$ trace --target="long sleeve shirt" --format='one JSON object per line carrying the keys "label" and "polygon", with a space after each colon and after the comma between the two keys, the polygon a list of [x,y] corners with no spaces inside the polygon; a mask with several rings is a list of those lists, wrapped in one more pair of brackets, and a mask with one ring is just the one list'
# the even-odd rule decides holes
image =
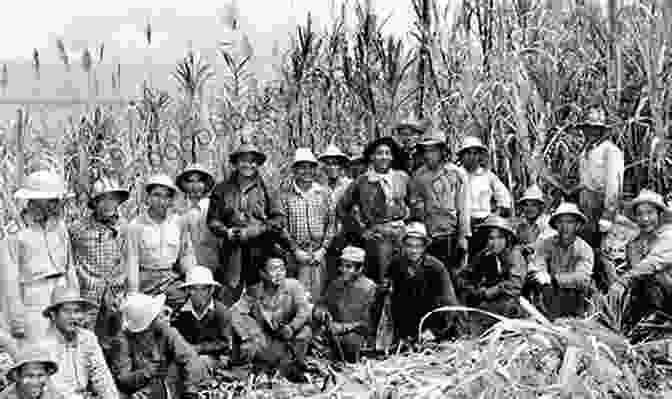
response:
{"label": "long sleeve shirt", "polygon": [[328,287],[323,298],[318,305],[328,311],[336,325],[339,324],[360,323],[363,335],[369,336],[373,333],[374,329],[372,313],[374,304],[376,297],[376,284],[370,279],[364,276],[361,276],[352,282],[346,282],[340,278],[333,281]]}
{"label": "long sleeve shirt", "polygon": [[192,245],[188,231],[181,222],[178,215],[171,214],[163,222],[158,223],[153,220],[145,213],[135,218],[130,224],[128,230],[127,270],[129,283],[129,290],[138,292],[140,285],[140,273],[141,269],[160,270],[171,270],[176,269],[185,274],[195,266],[196,262]]}
{"label": "long sleeve shirt", "polygon": [[605,208],[616,206],[619,197],[623,186],[624,170],[624,154],[613,142],[606,140],[583,154],[580,158],[579,170],[581,183],[590,190],[600,192],[605,194]]}
{"label": "long sleeve shirt", "polygon": [[480,253],[476,256],[467,268],[460,273],[459,277],[461,288],[466,294],[467,298],[481,288],[486,288],[486,301],[505,299],[511,299],[520,296],[521,291],[526,272],[526,267],[524,258],[519,247],[514,247],[496,255],[487,255]]}
{"label": "long sleeve shirt", "polygon": [[92,394],[99,399],[115,399],[119,397],[114,380],[106,362],[96,336],[90,330],[79,329],[74,342],[67,342],[61,333],[52,325],[48,331],[44,344],[59,366],[57,372],[51,378],[55,389],[70,399],[85,398]]}
{"label": "long sleeve shirt", "polygon": [[569,247],[561,247],[558,235],[549,237],[538,242],[535,248],[534,258],[529,266],[530,271],[544,271],[555,277],[560,288],[579,289],[585,289],[591,286],[594,263],[594,256],[593,249],[583,240],[578,236]]}
{"label": "long sleeve shirt", "polygon": [[452,163],[447,163],[436,171],[432,171],[423,166],[416,172],[409,185],[409,200],[412,216],[424,221],[433,237],[456,234],[462,237],[471,237],[471,220],[470,216],[471,208],[467,173],[463,169]]}
{"label": "long sleeve shirt", "polygon": [[289,189],[281,194],[280,198],[283,210],[286,217],[284,225],[288,232],[293,246],[305,250],[312,251],[329,246],[336,233],[336,224],[334,211],[331,202],[329,190],[315,182],[306,192],[300,190],[295,184],[291,184]]}
{"label": "long sleeve shirt", "polygon": [[198,265],[205,266],[214,269],[220,266],[221,262],[219,258],[219,238],[214,235],[207,226],[207,215],[210,203],[210,198],[205,198],[187,208],[181,216],[181,224],[187,228],[192,244],[196,261]]}
{"label": "long sleeve shirt", "polygon": [[231,336],[231,319],[230,312],[225,305],[218,301],[212,300],[201,315],[197,313],[192,304],[191,300],[188,300],[175,319],[172,324],[190,344],[198,348],[199,354],[216,355],[230,352]]}
{"label": "long sleeve shirt", "polygon": [[479,168],[472,173],[468,173],[469,183],[471,211],[471,217],[477,219],[483,219],[492,213],[492,206],[493,202],[497,207],[506,208],[512,208],[512,197],[509,191],[499,178],[491,171],[484,168]]}

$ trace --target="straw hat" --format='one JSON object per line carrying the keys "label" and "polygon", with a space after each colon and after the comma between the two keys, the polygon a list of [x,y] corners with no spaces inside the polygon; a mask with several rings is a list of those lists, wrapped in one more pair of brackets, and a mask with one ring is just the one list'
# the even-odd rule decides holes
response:
{"label": "straw hat", "polygon": [[545,202],[543,193],[539,186],[535,184],[527,188],[520,199],[519,199],[518,203],[521,204],[526,201],[533,201],[541,203],[543,205]]}
{"label": "straw hat", "polygon": [[237,161],[239,156],[243,154],[252,154],[256,156],[258,165],[262,165],[266,160],[266,156],[258,147],[253,144],[249,143],[244,143],[239,146],[234,152],[230,154],[229,159],[231,163],[235,164]]}
{"label": "straw hat", "polygon": [[186,281],[180,285],[180,288],[184,288],[197,285],[203,285],[208,286],[221,287],[221,284],[214,280],[212,272],[209,268],[202,266],[196,266],[186,274]]}
{"label": "straw hat", "polygon": [[666,205],[663,196],[651,190],[643,189],[635,198],[626,205],[626,212],[628,217],[634,219],[636,207],[644,203],[648,203],[658,208],[661,212],[667,216],[672,215],[672,210]]}
{"label": "straw hat", "polygon": [[301,147],[296,149],[294,159],[291,165],[293,167],[300,163],[309,163],[313,165],[313,166],[317,166],[319,163],[317,159],[310,148],[305,147]]}
{"label": "straw hat", "polygon": [[478,227],[479,231],[483,232],[487,229],[497,228],[509,234],[511,237],[516,238],[516,233],[510,221],[507,219],[497,215],[489,215]]}
{"label": "straw hat", "polygon": [[365,162],[370,163],[373,155],[377,148],[382,145],[386,145],[390,147],[392,154],[393,158],[392,163],[392,168],[401,170],[403,163],[403,152],[401,148],[394,138],[390,136],[386,136],[375,140],[367,145],[364,151],[364,158]]}
{"label": "straw hat", "polygon": [[607,123],[606,112],[602,107],[594,107],[589,110],[584,120],[576,125],[577,128],[591,127],[595,127],[604,129],[608,129],[610,127]]}
{"label": "straw hat", "polygon": [[95,204],[99,197],[105,194],[111,194],[115,196],[120,204],[128,200],[130,196],[130,192],[128,190],[124,189],[114,180],[107,177],[102,177],[93,183],[88,204],[90,208],[94,208]]}
{"label": "straw hat", "polygon": [[443,131],[437,128],[432,128],[434,129],[430,129],[419,144],[420,147],[424,147],[437,145],[446,146],[446,137]]}
{"label": "straw hat", "polygon": [[124,328],[132,333],[136,333],[145,331],[161,312],[165,303],[166,297],[163,293],[154,297],[147,295],[138,293],[134,293],[127,296],[125,303],[121,307]]}
{"label": "straw hat", "polygon": [[145,190],[148,194],[154,186],[162,186],[168,188],[174,192],[172,193],[176,193],[179,191],[178,187],[174,184],[173,180],[166,174],[160,174],[149,177],[145,185]]}
{"label": "straw hat", "polygon": [[323,153],[318,156],[318,161],[323,162],[329,159],[335,159],[342,163],[350,162],[348,156],[340,150],[340,148],[333,144],[329,144]]}
{"label": "straw hat", "polygon": [[426,241],[430,241],[430,238],[428,232],[424,223],[420,222],[411,222],[407,224],[404,235],[404,239],[409,237],[418,238],[422,239]]}
{"label": "straw hat", "polygon": [[42,313],[44,317],[48,318],[50,316],[51,312],[61,305],[69,303],[75,303],[80,305],[85,308],[85,311],[98,307],[97,304],[80,296],[79,290],[74,288],[57,286],[52,292],[50,305],[45,308]]}
{"label": "straw hat", "polygon": [[184,186],[186,182],[186,178],[191,174],[199,174],[206,182],[206,192],[210,192],[216,182],[213,176],[208,170],[207,168],[202,165],[197,163],[194,163],[189,165],[177,176],[176,181],[176,185],[180,190],[185,191]]}
{"label": "straw hat", "polygon": [[576,204],[567,202],[565,202],[560,204],[553,214],[549,220],[549,224],[553,229],[557,229],[556,222],[558,217],[564,215],[572,215],[578,218],[584,225],[588,221],[586,217],[578,208]]}
{"label": "straw hat", "polygon": [[340,258],[345,261],[349,261],[355,263],[364,263],[366,254],[365,250],[361,248],[352,246],[348,246],[343,249]]}
{"label": "straw hat", "polygon": [[426,127],[426,122],[418,119],[414,114],[409,117],[398,122],[394,127],[395,130],[410,129],[415,131],[420,134],[425,131]]}
{"label": "straw hat", "polygon": [[62,176],[51,171],[45,170],[41,170],[29,174],[24,180],[22,187],[15,192],[14,197],[21,200],[40,199],[64,199],[68,194],[66,184]]}
{"label": "straw hat", "polygon": [[476,148],[486,152],[488,151],[488,148],[485,146],[480,138],[473,136],[466,136],[463,140],[457,154],[460,155],[467,149]]}
{"label": "straw hat", "polygon": [[21,368],[25,365],[33,363],[41,363],[46,369],[49,376],[54,375],[58,370],[58,365],[52,358],[49,351],[47,349],[36,343],[30,343],[22,348],[16,355],[15,362],[11,369],[8,370],[7,375],[12,382],[16,382],[17,378],[17,374]]}

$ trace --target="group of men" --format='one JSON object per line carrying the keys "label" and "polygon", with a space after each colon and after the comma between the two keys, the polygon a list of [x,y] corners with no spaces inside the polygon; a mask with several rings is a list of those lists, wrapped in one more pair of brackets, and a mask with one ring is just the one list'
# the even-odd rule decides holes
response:
{"label": "group of men", "polygon": [[[596,246],[619,210],[623,175],[623,154],[610,139],[603,112],[595,109],[579,127],[588,142],[581,154],[581,185],[569,188],[550,177],[548,182],[570,199],[579,194],[578,204],[566,201],[547,213],[548,200],[537,185],[530,186],[515,205],[510,192],[488,165],[489,150],[478,137],[466,137],[456,152],[459,163],[452,163],[443,131],[409,120],[396,126],[405,146],[388,136],[373,141],[359,154],[347,155],[333,144],[317,157],[310,148],[298,148],[291,163],[291,180],[276,190],[268,185],[259,170],[268,157],[253,144],[243,144],[229,156],[234,172],[219,184],[208,170],[194,163],[173,179],[166,175],[151,176],[144,184],[146,208],[129,223],[119,218],[119,208],[131,194],[106,177],[93,184],[89,201],[90,217],[67,226],[61,212],[68,191],[61,177],[47,170],[30,174],[15,195],[23,210],[24,227],[1,243],[0,264],[3,271],[3,327],[0,342],[17,360],[8,375],[13,382],[0,398],[197,398],[199,386],[215,369],[279,371],[292,381],[304,381],[310,351],[344,362],[357,362],[364,354],[385,351],[396,342],[413,345],[420,340],[437,340],[483,332],[495,322],[482,314],[441,312],[424,320],[422,316],[441,306],[465,305],[512,317],[525,317],[517,299],[525,295],[549,317],[581,316],[588,312],[591,297],[596,291]],[[609,272],[605,288],[615,296],[629,290],[638,303],[630,317],[634,323],[652,310],[665,309],[672,293],[669,209],[659,194],[644,190],[623,209],[640,227],[640,235],[627,246],[628,269]]]}

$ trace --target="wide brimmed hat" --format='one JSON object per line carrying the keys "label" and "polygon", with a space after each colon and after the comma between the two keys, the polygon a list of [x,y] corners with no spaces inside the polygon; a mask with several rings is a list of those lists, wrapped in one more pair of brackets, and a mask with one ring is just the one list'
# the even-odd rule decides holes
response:
{"label": "wide brimmed hat", "polygon": [[150,176],[145,185],[145,190],[148,194],[154,186],[162,186],[167,188],[171,190],[176,194],[179,190],[173,181],[173,179],[169,176],[165,174],[157,174],[157,175]]}
{"label": "wide brimmed hat", "polygon": [[522,196],[518,201],[519,205],[526,201],[533,201],[541,203],[543,205],[545,202],[543,193],[541,189],[538,185],[532,185],[525,190]]}
{"label": "wide brimmed hat", "polygon": [[426,227],[424,223],[420,222],[411,222],[406,225],[404,234],[402,239],[405,239],[409,237],[418,238],[422,239],[426,241],[430,241],[431,239],[429,235]]}
{"label": "wide brimmed hat", "polygon": [[344,153],[340,149],[340,148],[333,144],[329,144],[323,153],[318,156],[318,161],[323,162],[328,159],[335,159],[344,164],[349,162],[349,157]]}
{"label": "wide brimmed hat", "polygon": [[365,162],[370,163],[373,155],[377,148],[382,145],[386,145],[390,147],[392,154],[393,158],[392,163],[392,168],[400,170],[403,169],[404,152],[394,138],[390,136],[386,136],[375,140],[367,145],[364,151],[364,158]]}
{"label": "wide brimmed hat", "polygon": [[43,316],[48,318],[50,316],[51,312],[61,305],[71,303],[75,303],[80,305],[85,308],[86,312],[99,306],[95,303],[80,296],[79,290],[71,287],[66,287],[58,286],[54,288],[51,297],[51,302],[42,312]]}
{"label": "wide brimmed hat", "polygon": [[191,174],[197,174],[201,175],[206,182],[206,192],[210,192],[214,186],[215,182],[214,176],[210,173],[206,167],[198,163],[194,163],[189,165],[177,176],[176,181],[176,185],[180,190],[185,191],[184,186],[186,182],[186,178]]}
{"label": "wide brimmed hat", "polygon": [[296,149],[294,159],[291,165],[293,167],[299,163],[309,163],[315,166],[320,165],[317,159],[310,148],[305,147],[301,147]]}
{"label": "wide brimmed hat", "polygon": [[94,208],[96,202],[100,196],[108,194],[115,196],[120,204],[128,200],[130,196],[130,192],[122,187],[114,180],[107,177],[102,177],[93,183],[88,203],[89,207]]}
{"label": "wide brimmed hat", "polygon": [[479,149],[483,151],[488,152],[488,148],[484,144],[480,138],[473,136],[466,136],[463,140],[457,153],[459,157],[465,150],[475,148]]}
{"label": "wide brimmed hat", "polygon": [[163,293],[154,297],[148,295],[137,293],[129,294],[121,308],[124,329],[132,333],[136,333],[145,331],[161,312],[165,304],[166,297]]}
{"label": "wide brimmed hat", "polygon": [[342,260],[357,263],[364,263],[366,255],[365,250],[361,248],[352,246],[348,246],[343,249],[340,257]]}
{"label": "wide brimmed hat", "polygon": [[41,363],[46,369],[49,376],[54,375],[58,370],[58,364],[53,360],[49,350],[38,343],[31,343],[24,346],[17,354],[12,368],[7,371],[7,376],[12,382],[16,382],[17,378],[17,374],[22,367],[28,364],[35,363]]}
{"label": "wide brimmed hat", "polygon": [[427,133],[422,139],[418,145],[420,148],[424,147],[433,146],[437,145],[446,146],[446,138],[445,133],[441,130],[437,128],[431,128]]}
{"label": "wide brimmed hat", "polygon": [[420,134],[425,131],[427,125],[426,121],[418,119],[415,115],[412,115],[407,118],[401,120],[394,125],[394,130],[409,129],[414,130]]}
{"label": "wide brimmed hat", "polygon": [[253,144],[249,143],[244,143],[239,146],[234,152],[230,154],[229,158],[230,162],[235,164],[239,156],[243,154],[252,154],[256,156],[258,165],[262,165],[266,161],[267,157],[258,147]]}
{"label": "wide brimmed hat", "polygon": [[626,215],[630,218],[634,220],[635,211],[637,207],[642,204],[647,203],[652,205],[656,207],[667,216],[669,216],[672,214],[672,210],[667,206],[664,200],[663,196],[651,190],[643,189],[634,199],[626,204]]}
{"label": "wide brimmed hat", "polygon": [[14,197],[21,200],[42,199],[63,199],[69,196],[65,181],[61,175],[47,170],[40,170],[30,174],[25,178],[21,188],[15,192]]}
{"label": "wide brimmed hat", "polygon": [[489,229],[497,228],[509,234],[511,237],[516,238],[516,232],[513,227],[511,222],[507,219],[497,215],[490,215],[480,224],[477,227],[480,232],[483,232]]}
{"label": "wide brimmed hat", "polygon": [[584,224],[588,222],[587,217],[581,212],[576,204],[567,202],[564,202],[559,205],[549,220],[549,225],[554,229],[556,229],[556,222],[558,217],[564,215],[572,215],[578,218]]}
{"label": "wide brimmed hat", "polygon": [[600,107],[594,107],[589,110],[586,116],[583,121],[575,125],[577,128],[592,127],[605,129],[609,129],[610,127],[607,123],[607,119],[605,110]]}
{"label": "wide brimmed hat", "polygon": [[214,280],[212,272],[209,268],[202,266],[196,266],[186,274],[186,281],[180,285],[180,288],[184,288],[197,285],[212,286],[217,287],[221,287],[220,283]]}

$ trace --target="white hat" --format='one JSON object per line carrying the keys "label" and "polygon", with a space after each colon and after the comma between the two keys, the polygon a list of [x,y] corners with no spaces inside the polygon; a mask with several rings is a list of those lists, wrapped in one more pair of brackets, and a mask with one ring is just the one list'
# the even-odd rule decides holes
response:
{"label": "white hat", "polygon": [[15,382],[17,378],[17,374],[21,367],[27,364],[34,363],[39,363],[44,365],[49,375],[55,374],[58,370],[58,365],[52,358],[49,351],[43,346],[36,342],[34,343],[29,343],[20,349],[16,356],[15,361],[11,369],[7,370],[7,375],[10,381]]}
{"label": "white hat", "polygon": [[556,222],[558,217],[564,215],[572,215],[576,217],[581,220],[584,224],[588,222],[588,220],[584,214],[580,211],[576,204],[567,202],[565,202],[560,204],[553,214],[549,220],[549,224],[553,229],[557,229]]}
{"label": "white hat", "polygon": [[421,222],[410,222],[406,227],[404,238],[411,237],[420,238],[429,241],[430,239],[425,225]]}
{"label": "white hat", "polygon": [[105,194],[111,194],[116,196],[120,204],[128,200],[130,196],[130,192],[119,185],[117,181],[114,180],[107,177],[102,177],[94,182],[91,190],[89,202],[89,206],[93,208],[97,199],[101,196]]}
{"label": "white hat", "polygon": [[14,195],[16,199],[26,200],[35,199],[62,199],[67,196],[67,188],[64,180],[59,174],[46,170],[41,170],[30,174],[25,179],[21,188],[16,191]]}
{"label": "white hat", "polygon": [[539,186],[535,184],[526,189],[522,196],[517,203],[521,203],[527,201],[535,201],[539,202],[544,203],[544,196],[542,191]]}
{"label": "white hat", "polygon": [[458,151],[458,156],[467,149],[476,148],[480,149],[487,152],[488,148],[485,146],[480,138],[473,136],[466,136],[463,140],[461,145]]}
{"label": "white hat", "polygon": [[445,133],[441,130],[437,128],[431,128],[425,135],[422,139],[422,141],[418,144],[422,147],[432,146],[437,145],[441,145],[446,146],[446,138]]}
{"label": "white hat", "polygon": [[126,300],[121,308],[124,328],[130,332],[135,333],[145,331],[161,312],[165,304],[166,297],[163,293],[154,297],[147,295],[138,293],[134,293],[127,296]]}
{"label": "white hat", "polygon": [[343,260],[358,263],[364,263],[366,254],[365,250],[361,248],[352,246],[348,246],[344,248],[340,257]]}
{"label": "white hat", "polygon": [[349,157],[344,153],[334,144],[329,144],[323,153],[318,156],[319,161],[323,162],[330,158],[334,158],[337,159],[343,163],[347,163],[349,161]]}
{"label": "white hat", "polygon": [[626,205],[626,212],[627,216],[634,219],[634,216],[636,207],[644,203],[650,204],[658,208],[661,212],[667,216],[669,216],[672,212],[667,206],[662,196],[654,191],[647,189],[642,189],[636,198],[635,198]]}
{"label": "white hat", "polygon": [[186,274],[186,282],[181,284],[179,288],[185,288],[191,286],[198,285],[202,285],[219,287],[222,285],[214,280],[212,272],[209,268],[202,266],[196,266]]}
{"label": "white hat", "polygon": [[156,175],[150,176],[145,185],[145,190],[148,194],[154,186],[162,186],[170,189],[176,194],[179,190],[173,181],[168,175],[164,174],[160,174]]}
{"label": "white hat", "polygon": [[310,148],[304,147],[300,147],[302,148],[297,148],[295,154],[294,159],[292,163],[292,168],[298,163],[303,162],[307,162],[316,165],[319,163],[317,159]]}

